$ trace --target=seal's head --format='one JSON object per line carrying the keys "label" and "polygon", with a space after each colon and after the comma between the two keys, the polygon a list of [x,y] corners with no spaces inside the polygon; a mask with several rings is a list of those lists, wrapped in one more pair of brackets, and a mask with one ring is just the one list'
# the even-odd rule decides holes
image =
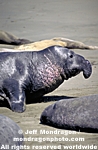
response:
{"label": "seal's head", "polygon": [[60,56],[58,60],[59,60],[60,65],[63,67],[64,72],[63,76],[64,74],[64,77],[66,80],[74,76],[75,76],[81,72],[83,72],[83,74],[86,79],[89,78],[92,72],[92,67],[89,61],[84,58],[83,56],[79,55],[72,51],[66,48],[61,47],[57,46],[55,48],[56,54],[57,52],[59,57]]}

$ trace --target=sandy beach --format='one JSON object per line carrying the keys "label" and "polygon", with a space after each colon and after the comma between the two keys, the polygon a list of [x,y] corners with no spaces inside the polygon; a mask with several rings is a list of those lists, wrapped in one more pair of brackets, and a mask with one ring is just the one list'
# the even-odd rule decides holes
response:
{"label": "sandy beach", "polygon": [[[77,40],[89,45],[94,45],[98,46],[98,0],[67,0],[16,0],[18,1],[12,0],[0,0],[0,29],[11,33],[21,38],[25,38],[34,41],[56,37],[65,37],[71,39]],[[9,117],[15,121],[21,128],[27,141],[25,141],[25,145],[24,149],[36,150],[37,149],[60,149],[62,150],[67,148],[63,146],[71,146],[68,148],[73,150],[79,149],[83,150],[83,145],[88,146],[84,149],[88,150],[92,148],[93,149],[98,149],[98,134],[94,133],[75,132],[66,130],[62,130],[40,124],[40,116],[42,112],[46,107],[55,102],[55,100],[59,100],[63,98],[78,97],[88,95],[98,94],[98,50],[82,50],[76,49],[78,50],[73,50],[77,53],[80,54],[86,58],[91,62],[93,70],[92,76],[88,80],[84,79],[82,74],[79,75],[66,81],[57,89],[53,92],[48,94],[44,97],[45,102],[32,104],[27,104],[25,113],[16,113],[5,107],[0,107],[0,113]],[[52,134],[50,134],[50,131],[55,132]],[[58,131],[60,132],[56,133],[58,129]],[[72,142],[72,137],[74,139]]]}

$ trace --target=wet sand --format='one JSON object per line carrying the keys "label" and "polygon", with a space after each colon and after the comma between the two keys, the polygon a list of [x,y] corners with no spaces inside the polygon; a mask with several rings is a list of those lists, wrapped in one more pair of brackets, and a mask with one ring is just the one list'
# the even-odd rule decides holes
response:
{"label": "wet sand", "polygon": [[[37,1],[31,0],[19,0],[15,1],[11,0],[8,1],[4,0],[0,2],[0,29],[5,31],[10,32],[21,38],[29,39],[34,41],[51,38],[59,36],[60,37],[64,37],[80,41],[90,45],[98,45],[98,0],[93,0],[89,1],[89,0],[59,0],[35,0]],[[86,58],[89,59],[92,64],[93,70],[92,76],[89,79],[85,80],[81,74],[69,80],[64,82],[58,89],[48,95],[49,97],[45,97],[45,102],[33,104],[27,104],[25,113],[15,113],[7,108],[3,107],[0,108],[0,114],[4,114],[14,120],[22,129],[25,137],[36,138],[43,137],[45,141],[41,142],[36,141],[39,139],[33,139],[24,143],[29,147],[23,149],[41,149],[41,147],[32,147],[32,145],[39,146],[37,145],[52,146],[57,146],[55,147],[47,147],[44,149],[59,149],[64,150],[64,145],[76,146],[69,149],[79,149],[79,147],[77,148],[76,145],[85,145],[87,146],[94,145],[98,148],[98,134],[90,133],[83,133],[77,132],[75,133],[64,130],[58,129],[60,131],[60,134],[49,134],[49,131],[56,131],[56,128],[51,127],[40,124],[40,116],[43,110],[48,106],[58,100],[63,98],[78,97],[86,95],[98,94],[98,50],[73,50],[82,55]],[[51,142],[46,140],[47,136],[50,139],[56,137],[58,140]],[[61,131],[65,131],[70,133],[67,135],[61,134]],[[26,130],[32,131],[32,133],[26,134]],[[84,138],[84,141],[79,140],[79,138]],[[63,142],[63,138],[69,138],[64,141]],[[75,138],[73,142],[71,138]],[[91,149],[86,147],[86,150]],[[41,132],[42,130],[45,134]]]}

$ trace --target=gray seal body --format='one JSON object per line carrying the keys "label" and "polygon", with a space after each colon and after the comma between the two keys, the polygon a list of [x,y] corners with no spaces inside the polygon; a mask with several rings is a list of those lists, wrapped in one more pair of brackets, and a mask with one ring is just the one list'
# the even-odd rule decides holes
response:
{"label": "gray seal body", "polygon": [[11,119],[10,118],[3,115],[0,115],[0,149],[4,149],[9,150],[7,149],[12,149],[11,145],[12,146],[18,146],[18,147],[23,145],[23,140],[19,141],[18,140],[14,140],[14,138],[23,139],[23,137],[24,137],[22,133],[20,135],[19,133],[21,130],[19,126]]}
{"label": "gray seal body", "polygon": [[0,52],[0,95],[1,97],[6,99],[8,102],[12,110],[18,112],[23,112],[25,109],[25,100],[28,100],[30,97],[32,100],[32,104],[35,100],[36,103],[44,94],[46,94],[54,90],[60,86],[63,82],[63,81],[75,76],[81,72],[83,72],[83,74],[85,78],[89,78],[92,72],[92,68],[90,62],[83,57],[66,48],[65,48],[58,46],[52,46],[38,52],[30,52],[32,51],[26,52]]}
{"label": "gray seal body", "polygon": [[65,99],[59,101],[49,106],[43,111],[41,115],[40,120],[42,124],[46,124],[54,127],[59,128],[71,130],[73,130],[85,132],[93,132],[98,133],[98,95],[91,95],[89,96],[85,96],[77,98]]}

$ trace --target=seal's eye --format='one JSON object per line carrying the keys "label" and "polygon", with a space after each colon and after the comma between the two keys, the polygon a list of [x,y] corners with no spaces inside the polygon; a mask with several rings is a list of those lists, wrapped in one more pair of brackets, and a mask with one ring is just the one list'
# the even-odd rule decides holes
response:
{"label": "seal's eye", "polygon": [[70,58],[73,58],[73,55],[71,53]]}
{"label": "seal's eye", "polygon": [[68,58],[73,58],[74,56],[74,52],[72,51],[71,50],[68,54]]}

